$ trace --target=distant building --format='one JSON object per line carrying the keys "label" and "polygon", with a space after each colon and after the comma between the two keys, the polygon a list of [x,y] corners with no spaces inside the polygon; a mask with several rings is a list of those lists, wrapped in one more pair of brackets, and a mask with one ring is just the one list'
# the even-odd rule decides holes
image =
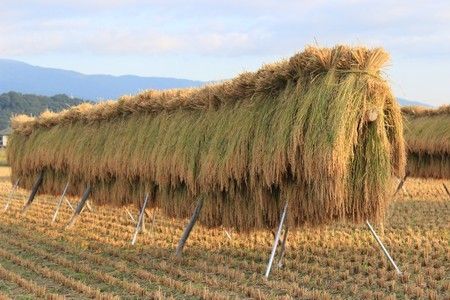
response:
{"label": "distant building", "polygon": [[11,128],[7,128],[0,131],[0,147],[6,147],[8,140],[8,138],[11,133]]}

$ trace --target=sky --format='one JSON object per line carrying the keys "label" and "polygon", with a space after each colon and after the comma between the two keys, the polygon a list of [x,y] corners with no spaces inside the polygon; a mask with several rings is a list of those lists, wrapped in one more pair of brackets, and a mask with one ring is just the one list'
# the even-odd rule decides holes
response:
{"label": "sky", "polygon": [[308,45],[331,46],[338,44],[362,45],[385,48],[392,56],[384,74],[391,84],[396,96],[435,105],[450,104],[450,1],[417,1],[390,1],[386,0],[372,1],[346,0],[339,1],[225,0],[212,1],[168,0],[40,0],[0,0],[0,58],[14,59],[41,66],[67,69],[89,74],[98,74],[160,76],[210,81],[231,78],[244,71],[257,70],[261,65],[292,56]]}

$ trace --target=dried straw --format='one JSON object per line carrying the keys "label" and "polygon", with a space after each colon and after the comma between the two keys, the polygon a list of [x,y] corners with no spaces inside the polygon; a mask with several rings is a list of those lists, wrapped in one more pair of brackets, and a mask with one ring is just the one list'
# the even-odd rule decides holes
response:
{"label": "dried straw", "polygon": [[407,173],[411,176],[415,177],[436,178],[445,178],[450,179],[450,105],[445,105],[435,109],[414,106],[401,108],[406,119],[405,134],[408,154]]}
{"label": "dried straw", "polygon": [[375,220],[381,219],[387,203],[391,175],[403,176],[405,164],[402,115],[388,85],[381,75],[381,68],[389,58],[382,49],[353,48],[339,46],[332,48],[309,48],[287,60],[264,67],[253,73],[244,73],[232,80],[198,89],[151,91],[95,105],[83,104],[57,114],[47,113],[35,118],[16,117],[12,121],[13,129],[8,154],[12,169],[12,180],[20,176],[22,187],[29,188],[39,170],[46,170],[42,193],[59,194],[70,178],[69,194],[79,195],[88,182],[94,187],[92,195],[97,204],[121,205],[140,202],[146,192],[151,192],[151,205],[162,209],[169,216],[186,217],[191,214],[196,197],[202,194],[207,196],[199,221],[209,226],[230,226],[243,230],[276,226],[284,201],[289,200],[288,223],[293,226],[328,223],[334,221],[360,222],[368,218]]}

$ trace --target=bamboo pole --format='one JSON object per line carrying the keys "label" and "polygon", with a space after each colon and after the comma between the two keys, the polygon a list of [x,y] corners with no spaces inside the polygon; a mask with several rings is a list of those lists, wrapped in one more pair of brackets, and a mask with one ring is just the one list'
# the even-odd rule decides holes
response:
{"label": "bamboo pole", "polygon": [[22,209],[21,213],[25,213],[32,203],[36,195],[39,188],[42,184],[44,175],[44,173],[45,172],[41,171],[38,176],[33,186],[29,197],[28,200],[25,205]]}
{"label": "bamboo pole", "polygon": [[153,209],[152,217],[151,228],[154,228],[156,220],[156,215],[157,217],[156,212],[156,208]]}
{"label": "bamboo pole", "polygon": [[127,214],[134,224],[138,223],[137,222],[127,207],[125,207],[125,210]]}
{"label": "bamboo pole", "polygon": [[67,198],[64,199],[65,201],[72,210],[73,211],[75,211],[75,209]]}
{"label": "bamboo pole", "polygon": [[90,201],[86,201],[86,206],[89,210],[89,211],[93,212],[93,209],[89,202]]}
{"label": "bamboo pole", "polygon": [[388,259],[389,261],[396,271],[398,275],[400,275],[402,274],[400,270],[393,259],[392,258],[380,239],[371,225],[367,219],[366,222],[366,223],[369,229],[377,242],[381,248],[383,252]]}
{"label": "bamboo pole", "polygon": [[286,202],[280,219],[280,223],[277,231],[273,245],[272,251],[270,257],[265,274],[265,277],[268,278],[271,270],[276,251],[277,247],[279,243],[281,233],[285,218],[287,211],[288,202]]}
{"label": "bamboo pole", "polygon": [[223,229],[225,234],[230,241],[232,240],[231,234],[225,229]]}
{"label": "bamboo pole", "polygon": [[401,179],[393,196],[395,196],[403,186],[407,179],[408,175],[405,175],[405,177]]}
{"label": "bamboo pole", "polygon": [[175,255],[178,257],[181,257],[182,252],[186,242],[200,214],[203,205],[204,199],[203,195],[202,197],[201,195],[198,201],[194,212],[189,222],[186,227],[180,240],[177,247]]}
{"label": "bamboo pole", "polygon": [[149,196],[149,193],[147,193],[145,197],[143,205],[142,205],[138,220],[136,227],[136,229],[131,242],[131,245],[134,245],[136,241],[137,237],[138,234],[141,228],[142,224],[144,218],[145,208],[147,205],[148,200]]}
{"label": "bamboo pole", "polygon": [[70,228],[75,222],[77,218],[81,212],[90,194],[91,190],[91,185],[89,184],[85,190],[80,200],[74,213],[65,228]]}
{"label": "bamboo pole", "polygon": [[449,197],[450,195],[450,190],[449,189],[443,181],[443,186],[448,195]]}
{"label": "bamboo pole", "polygon": [[61,197],[57,204],[56,209],[54,215],[52,219],[52,223],[54,223],[55,222],[60,208],[62,204],[69,185],[69,180],[66,184]]}
{"label": "bamboo pole", "polygon": [[8,209],[13,196],[18,187],[18,185],[20,181],[21,178],[18,178],[15,183],[11,190],[4,208],[3,212],[6,212]]}

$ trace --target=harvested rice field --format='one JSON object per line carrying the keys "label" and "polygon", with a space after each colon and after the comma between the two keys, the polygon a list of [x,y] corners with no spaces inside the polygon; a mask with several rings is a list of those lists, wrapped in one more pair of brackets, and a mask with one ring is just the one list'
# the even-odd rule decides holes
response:
{"label": "harvested rice field", "polygon": [[[405,182],[405,189],[398,193],[388,212],[383,231],[379,226],[375,226],[383,241],[401,270],[403,275],[397,276],[366,227],[346,224],[298,229],[289,233],[284,264],[281,268],[275,265],[268,281],[263,276],[273,241],[272,232],[259,231],[248,234],[237,234],[226,228],[208,229],[198,225],[194,228],[181,258],[175,258],[174,251],[187,220],[178,220],[165,217],[158,211],[148,210],[145,232],[139,234],[136,245],[130,245],[135,226],[124,209],[94,206],[92,211],[85,209],[74,226],[64,231],[64,227],[73,212],[67,204],[62,207],[56,221],[52,223],[57,197],[38,196],[25,215],[20,212],[29,192],[18,189],[7,212],[2,212],[11,188],[8,167],[0,167],[0,299],[167,299],[243,299],[450,299],[450,198],[443,186],[443,182],[450,186],[450,181],[409,179]],[[128,207],[136,219],[137,208]],[[78,199],[68,198],[73,206]]]}

